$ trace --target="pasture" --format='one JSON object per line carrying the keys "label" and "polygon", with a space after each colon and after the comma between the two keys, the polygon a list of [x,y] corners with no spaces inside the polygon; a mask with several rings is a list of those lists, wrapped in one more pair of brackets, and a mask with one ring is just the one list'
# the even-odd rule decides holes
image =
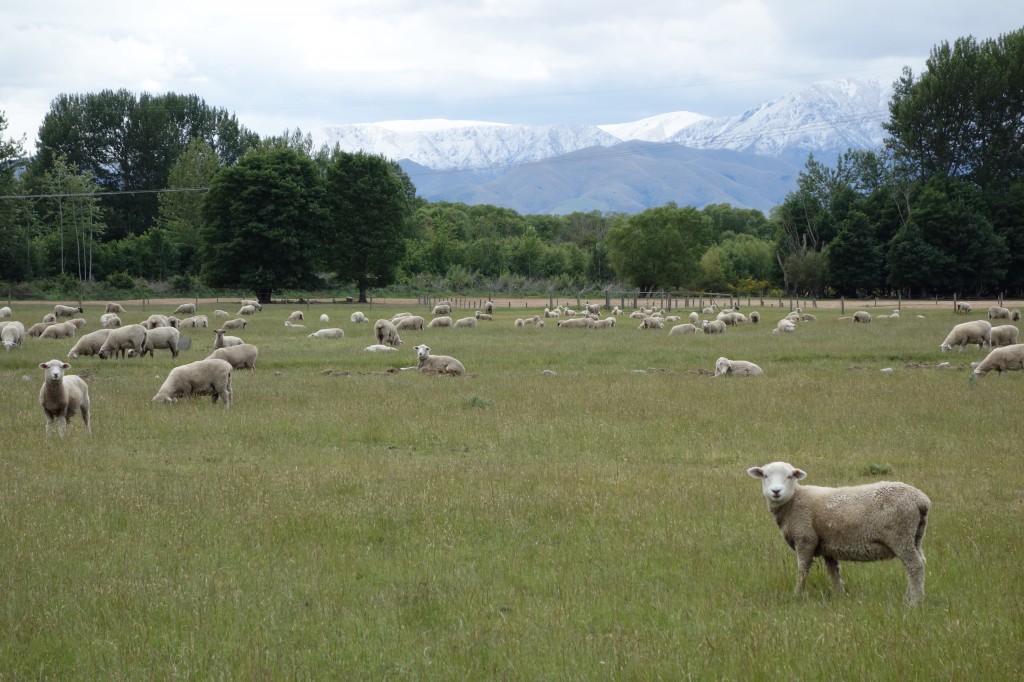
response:
{"label": "pasture", "polygon": [[[0,460],[0,679],[764,679],[1020,679],[1024,674],[1024,467],[1021,462],[1023,375],[990,376],[969,387],[969,363],[984,352],[940,353],[939,344],[959,318],[945,306],[904,306],[902,319],[853,325],[825,308],[791,334],[769,334],[784,311],[762,307],[762,324],[731,327],[724,335],[673,337],[625,318],[609,330],[513,328],[524,310],[502,308],[475,329],[405,331],[399,352],[368,353],[374,320],[404,310],[430,318],[422,305],[269,305],[236,334],[261,349],[256,371],[236,371],[230,411],[203,397],[162,406],[150,402],[171,367],[207,356],[215,336],[210,329],[185,330],[193,350],[130,360],[78,358],[68,372],[88,379],[93,408],[91,437],[77,417],[67,438],[45,438],[38,363],[65,357],[74,341],[27,339],[23,348],[0,354],[3,444]],[[833,595],[819,559],[811,573],[805,598],[793,596],[797,565],[746,468],[784,459],[808,472],[807,484],[844,485],[887,479],[907,481],[930,495],[925,602],[913,609],[904,606],[905,573],[898,561],[843,565],[848,596]],[[461,359],[468,376],[440,377],[396,369],[415,364],[414,344]],[[757,362],[765,377],[710,378],[718,356]],[[36,323],[53,305],[14,303],[14,319]],[[174,310],[170,305],[128,309],[126,323]],[[342,326],[344,340],[308,339],[319,326]],[[102,303],[85,304],[86,332],[97,328]],[[282,326],[289,311],[304,310],[305,329]],[[371,324],[349,323],[355,309],[364,310]],[[213,303],[198,308],[213,321]]]}

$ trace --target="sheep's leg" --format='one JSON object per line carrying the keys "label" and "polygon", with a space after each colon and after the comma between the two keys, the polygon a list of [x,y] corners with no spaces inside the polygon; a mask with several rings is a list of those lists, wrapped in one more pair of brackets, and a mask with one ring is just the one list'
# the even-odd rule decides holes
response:
{"label": "sheep's leg", "polygon": [[910,605],[914,605],[924,598],[925,564],[924,554],[915,547],[906,547],[896,552],[906,569],[908,585],[905,600]]}
{"label": "sheep's leg", "polygon": [[90,415],[89,408],[88,404],[83,403],[80,407],[81,415],[86,428],[87,432],[91,434]]}
{"label": "sheep's leg", "polygon": [[46,428],[45,432],[47,437],[51,436],[53,425],[54,420],[53,416],[48,413],[46,415]]}
{"label": "sheep's leg", "polygon": [[813,561],[813,547],[798,547],[796,548],[798,571],[798,578],[795,590],[795,595],[802,595],[804,592],[806,580]]}
{"label": "sheep's leg", "polygon": [[827,570],[832,582],[834,590],[842,594],[846,594],[845,586],[842,580],[839,561],[830,557],[824,557],[824,562]]}

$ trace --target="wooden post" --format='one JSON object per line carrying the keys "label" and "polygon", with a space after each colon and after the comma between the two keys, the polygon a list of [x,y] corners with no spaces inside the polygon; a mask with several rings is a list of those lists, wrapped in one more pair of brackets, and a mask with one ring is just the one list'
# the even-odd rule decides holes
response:
{"label": "wooden post", "polygon": [[840,302],[840,309],[841,315],[845,315],[845,297],[841,295]]}

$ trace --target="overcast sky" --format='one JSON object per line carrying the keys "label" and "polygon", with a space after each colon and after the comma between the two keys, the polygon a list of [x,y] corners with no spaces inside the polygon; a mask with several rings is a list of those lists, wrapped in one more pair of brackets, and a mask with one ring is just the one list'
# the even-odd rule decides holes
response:
{"label": "overcast sky", "polygon": [[981,40],[1024,28],[1024,7],[1015,0],[861,0],[854,2],[819,0],[350,0],[235,1],[7,0],[0,18],[0,108],[9,123],[5,138],[26,136],[29,150],[52,100],[58,95],[125,88],[136,93],[196,93],[210,106],[232,111],[243,125],[264,136],[298,128],[309,133],[324,125],[403,119],[445,118],[521,123],[621,123],[672,111],[691,111],[712,116],[737,114],[760,102],[823,79],[881,77],[894,81],[906,65],[919,72],[934,45],[970,34]]}

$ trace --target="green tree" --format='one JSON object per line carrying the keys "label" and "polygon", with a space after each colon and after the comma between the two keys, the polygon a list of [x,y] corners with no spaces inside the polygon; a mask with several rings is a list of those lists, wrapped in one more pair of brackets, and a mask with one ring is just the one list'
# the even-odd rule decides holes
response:
{"label": "green tree", "polygon": [[177,255],[175,263],[167,263],[172,272],[197,275],[200,269],[199,251],[202,228],[202,206],[203,196],[220,167],[219,159],[211,146],[201,138],[194,138],[172,167],[168,180],[168,191],[159,195],[159,216],[156,227],[166,233],[167,240]]}
{"label": "green tree", "polygon": [[201,254],[203,279],[213,286],[236,286],[255,292],[260,301],[269,303],[274,292],[290,287],[301,288],[316,286],[316,268],[322,260],[325,215],[321,180],[316,166],[309,157],[289,148],[272,148],[250,152],[234,166],[222,168],[213,178],[202,203],[203,222]]}
{"label": "green tree", "polygon": [[[43,217],[44,231],[55,232],[59,238],[59,274],[74,269],[80,281],[93,281],[94,246],[105,230],[101,209],[97,196],[101,190],[89,172],[77,172],[74,165],[59,156],[55,163],[42,179],[46,193],[50,195],[47,210]],[[70,262],[73,253],[74,267]]]}
{"label": "green tree", "polygon": [[335,150],[327,169],[325,182],[328,212],[328,228],[326,238],[327,265],[342,279],[353,281],[359,290],[359,302],[366,302],[367,288],[385,286],[393,282],[404,254],[412,208],[401,169],[382,156],[363,153],[349,153]]}
{"label": "green tree", "polygon": [[628,218],[622,217],[609,229],[607,237],[609,261],[618,276],[644,292],[650,292],[662,287],[680,287],[694,281],[699,273],[700,258],[712,241],[712,220],[693,207],[678,208],[673,202],[664,206],[649,209]]}
{"label": "green tree", "polygon": [[[33,218],[30,205],[21,200],[8,199],[0,201],[0,280],[12,280],[24,278],[31,270],[31,261],[29,249],[29,227]],[[0,111],[0,195],[14,196],[22,193],[21,183],[16,179],[16,170],[23,160],[23,141],[3,138],[8,126],[5,114]]]}
{"label": "green tree", "polygon": [[839,224],[837,236],[830,242],[825,251],[825,255],[828,266],[828,282],[839,294],[850,295],[859,294],[864,295],[878,288],[882,281],[883,247],[875,238],[875,231],[867,216],[859,211],[853,211]]}

